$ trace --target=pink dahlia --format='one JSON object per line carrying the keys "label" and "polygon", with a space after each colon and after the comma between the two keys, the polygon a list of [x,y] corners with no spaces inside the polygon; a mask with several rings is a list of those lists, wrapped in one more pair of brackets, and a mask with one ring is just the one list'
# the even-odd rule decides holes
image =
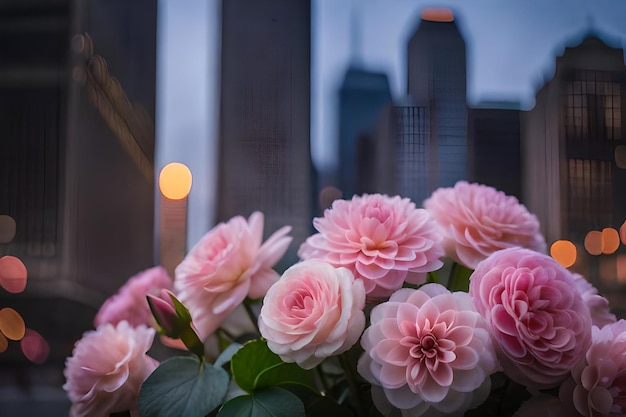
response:
{"label": "pink dahlia", "polygon": [[435,223],[425,210],[416,208],[410,200],[378,194],[366,195],[354,196],[351,201],[335,200],[331,209],[326,210],[323,218],[314,218],[313,225],[320,232],[309,237],[299,249],[298,254],[302,259],[315,259],[327,262],[336,267],[345,267],[352,271],[356,278],[363,280],[368,299],[386,298],[394,291],[400,288],[405,280],[415,284],[423,284],[427,272],[439,269],[442,265],[440,258],[445,254],[440,244],[442,239]]}
{"label": "pink dahlia", "polygon": [[598,290],[580,274],[572,273],[575,280],[576,287],[581,295],[584,303],[589,308],[593,325],[597,326],[601,328],[607,324],[613,323],[617,320],[615,315],[610,312],[609,303],[607,299],[598,294]]}
{"label": "pink dahlia", "polygon": [[463,292],[450,293],[446,288],[438,284],[426,284],[418,290],[401,289],[394,293],[389,300],[376,306],[371,313],[371,326],[365,330],[360,343],[365,351],[358,363],[358,372],[372,384],[372,395],[377,407],[385,416],[394,406],[412,417],[432,415],[456,415],[483,402],[488,395],[490,388],[490,375],[497,370],[497,360],[486,323],[476,311],[468,294]]}
{"label": "pink dahlia", "polygon": [[247,297],[255,299],[263,297],[269,288],[279,277],[278,273],[272,269],[286,251],[292,239],[287,234],[291,228],[286,226],[278,230],[262,244],[264,215],[255,211],[248,220],[240,216],[234,217],[226,223],[221,223],[208,232],[192,249],[175,271],[175,288],[179,299],[189,310],[195,327],[202,340],[217,329],[225,318]]}
{"label": "pink dahlia", "polygon": [[492,187],[460,181],[452,188],[438,188],[424,203],[424,208],[429,211],[439,225],[444,236],[444,245],[447,255],[470,269],[474,269],[478,263],[496,251],[512,247],[523,247],[541,252],[546,252],[546,243],[540,232],[538,219],[512,196],[508,196]]}
{"label": "pink dahlia", "polygon": [[324,262],[309,260],[297,264],[287,269],[279,281],[272,286],[265,297],[259,320],[259,326],[262,336],[267,339],[269,348],[287,362],[295,362],[304,369],[310,369],[319,364],[327,357],[345,352],[357,342],[365,326],[365,316],[363,310],[365,306],[365,293],[362,281],[356,280],[350,271],[345,268],[336,268]]}
{"label": "pink dahlia", "polygon": [[76,344],[71,357],[66,360],[64,374],[67,380],[63,387],[73,405],[70,412],[71,417],[108,417],[112,413],[131,411],[131,415],[138,416],[138,396],[142,382],[158,367],[158,362],[146,355],[152,344],[155,330],[144,326],[132,327],[124,320],[115,325],[105,323],[94,331],[87,331]]}
{"label": "pink dahlia", "polygon": [[162,289],[168,290],[172,288],[173,283],[166,270],[162,266],[157,266],[146,270],[130,278],[125,285],[120,288],[117,293],[109,298],[105,302],[100,308],[94,320],[94,327],[98,327],[102,324],[107,323],[116,324],[124,320],[128,321],[130,325],[135,326],[143,325],[150,326],[154,326],[154,321],[148,304],[146,300],[147,295],[158,295]]}
{"label": "pink dahlia", "polygon": [[597,417],[601,416],[614,417],[626,415],[626,320],[622,320],[599,328],[593,325],[592,342],[584,357],[573,369],[571,373],[572,378],[562,385],[559,394],[562,400],[572,402],[578,412],[587,417]]}
{"label": "pink dahlia", "polygon": [[554,387],[566,378],[572,368],[584,355],[591,342],[591,316],[578,291],[572,274],[547,255],[521,248],[511,248],[496,252],[479,264],[470,278],[469,292],[478,311],[487,321],[494,339],[504,371],[514,380],[527,386],[540,389]]}

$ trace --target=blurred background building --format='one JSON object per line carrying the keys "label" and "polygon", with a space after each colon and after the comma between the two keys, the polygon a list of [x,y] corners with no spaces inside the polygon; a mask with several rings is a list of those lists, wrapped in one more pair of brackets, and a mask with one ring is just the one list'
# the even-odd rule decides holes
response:
{"label": "blurred background building", "polygon": [[[0,291],[0,307],[12,307],[22,315],[28,327],[37,330],[50,344],[50,353],[45,365],[33,366],[21,354],[18,343],[11,343],[8,350],[0,355],[0,415],[15,416],[46,415],[67,415],[68,401],[59,388],[64,381],[62,371],[65,358],[71,353],[74,342],[90,327],[100,304],[132,275],[153,264],[154,184],[154,123],[156,58],[156,2],[147,0],[129,2],[92,0],[86,1],[50,0],[0,2],[0,213],[15,219],[16,231],[12,241],[0,245],[0,256],[11,255],[21,258],[29,271],[27,291],[15,295]],[[92,38],[77,38],[74,51],[69,47],[72,36],[88,32]]]}
{"label": "blurred background building", "polygon": [[[624,121],[626,78],[622,40],[588,26],[583,34],[567,38],[569,47],[550,56],[556,69],[539,84],[534,107],[507,98],[469,103],[469,54],[477,44],[462,14],[446,9],[425,9],[410,26],[400,46],[403,60],[402,95],[394,94],[394,75],[352,56],[332,88],[335,101],[326,103],[338,120],[328,151],[340,164],[312,164],[312,105],[316,63],[316,42],[334,30],[314,21],[325,1],[305,0],[215,0],[217,76],[215,153],[187,149],[200,164],[216,164],[215,194],[211,184],[194,179],[194,187],[215,209],[215,216],[198,222],[198,214],[180,219],[187,232],[198,223],[211,224],[260,209],[266,214],[265,236],[287,223],[293,227],[294,242],[280,269],[294,262],[299,244],[311,233],[311,220],[340,195],[380,192],[410,197],[418,206],[437,188],[463,179],[491,185],[522,200],[538,216],[549,244],[566,239],[576,249],[574,269],[586,275],[608,297],[619,314],[626,283],[626,252],[623,245],[604,245],[603,235],[615,236],[626,218],[625,183],[626,155]],[[50,342],[50,357],[44,365],[29,364],[14,344],[0,356],[0,416],[67,415],[68,402],[61,389],[63,362],[82,333],[91,328],[96,309],[132,275],[160,261],[154,249],[163,215],[155,212],[155,155],[167,140],[183,147],[181,137],[155,137],[158,23],[163,27],[162,3],[150,0],[0,0],[0,215],[9,215],[16,223],[15,238],[0,245],[0,254],[22,258],[30,274],[26,292],[16,295],[0,292],[0,305],[13,307]],[[191,50],[206,43],[191,38],[186,45]],[[212,140],[201,135],[199,142]]]}
{"label": "blurred background building", "polygon": [[309,234],[312,213],[311,190],[313,179],[310,152],[310,53],[311,35],[310,0],[272,0],[260,2],[253,0],[230,0],[222,3],[222,28],[219,157],[217,221],[225,221],[236,215],[249,216],[253,211],[260,210],[265,214],[265,236],[285,225],[291,225],[294,243],[288,257],[292,263],[295,259],[295,251]]}

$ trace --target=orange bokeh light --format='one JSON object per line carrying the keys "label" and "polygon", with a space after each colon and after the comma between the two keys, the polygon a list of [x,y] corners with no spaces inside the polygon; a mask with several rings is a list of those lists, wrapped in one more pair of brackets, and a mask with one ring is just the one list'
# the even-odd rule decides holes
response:
{"label": "orange bokeh light", "polygon": [[162,194],[167,198],[173,200],[180,200],[186,198],[190,191],[192,184],[192,174],[188,167],[184,164],[175,162],[166,165],[161,171],[159,178],[159,188]]}
{"label": "orange bokeh light", "polygon": [[11,308],[3,308],[0,312],[0,330],[8,339],[16,341],[20,340],[24,337],[26,328],[25,329],[25,324],[23,319],[18,312]]}
{"label": "orange bokeh light", "polygon": [[445,8],[426,8],[421,13],[421,17],[423,20],[437,22],[452,22],[454,19],[454,15],[451,9]]}
{"label": "orange bokeh light", "polygon": [[550,251],[550,255],[561,265],[566,268],[572,267],[576,261],[577,255],[577,251],[575,245],[571,241],[565,240],[559,240],[554,242],[551,246]]}
{"label": "orange bokeh light", "polygon": [[602,254],[602,232],[598,231],[589,231],[585,237],[584,242],[584,246],[588,253],[592,255],[598,255]]}
{"label": "orange bokeh light", "polygon": [[0,258],[0,287],[11,293],[20,293],[24,291],[27,283],[27,269],[20,259],[13,256],[5,256]]}
{"label": "orange bokeh light", "polygon": [[607,254],[612,254],[618,250],[620,243],[620,237],[618,231],[612,228],[606,228],[602,230],[602,253]]}
{"label": "orange bokeh light", "polygon": [[622,244],[626,245],[626,220],[621,226],[619,230],[620,239],[622,243]]}

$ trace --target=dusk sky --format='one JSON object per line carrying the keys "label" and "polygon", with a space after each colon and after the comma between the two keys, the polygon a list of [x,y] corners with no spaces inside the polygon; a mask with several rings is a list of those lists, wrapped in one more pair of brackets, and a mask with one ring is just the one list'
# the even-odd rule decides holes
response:
{"label": "dusk sky", "polygon": [[[406,90],[406,43],[416,28],[423,7],[450,7],[455,11],[458,23],[468,45],[468,101],[471,106],[482,101],[519,101],[524,108],[532,107],[536,89],[552,75],[556,56],[567,46],[578,42],[591,25],[614,38],[613,46],[624,47],[626,38],[626,0],[617,0],[312,0],[312,69],[311,146],[313,161],[318,169],[337,167],[337,92],[347,66],[356,59],[367,69],[384,72],[388,75],[394,97],[401,98]],[[216,183],[216,159],[219,52],[219,0],[159,0],[159,51],[157,95],[157,146],[156,165],[158,169],[173,161],[183,162],[189,166],[195,176],[189,199],[188,245],[192,245],[213,225]]]}

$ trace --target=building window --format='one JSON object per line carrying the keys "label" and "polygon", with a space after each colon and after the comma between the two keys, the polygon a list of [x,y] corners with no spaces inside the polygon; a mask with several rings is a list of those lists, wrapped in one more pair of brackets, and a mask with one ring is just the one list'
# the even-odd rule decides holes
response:
{"label": "building window", "polygon": [[568,159],[568,216],[569,230],[571,234],[570,238],[582,240],[589,230],[602,228],[612,224],[613,203],[612,198],[612,163],[608,161],[575,159]]}
{"label": "building window", "polygon": [[396,175],[394,181],[398,186],[398,193],[404,197],[408,197],[418,205],[429,196],[431,190],[430,165],[430,135],[428,109],[424,107],[405,106],[407,107],[396,107],[397,117],[396,157]]}
{"label": "building window", "polygon": [[610,73],[598,71],[576,71],[574,80],[570,81],[566,84],[566,134],[568,139],[581,140],[587,138],[594,141],[621,140],[621,115],[622,109],[620,84],[612,81]]}

